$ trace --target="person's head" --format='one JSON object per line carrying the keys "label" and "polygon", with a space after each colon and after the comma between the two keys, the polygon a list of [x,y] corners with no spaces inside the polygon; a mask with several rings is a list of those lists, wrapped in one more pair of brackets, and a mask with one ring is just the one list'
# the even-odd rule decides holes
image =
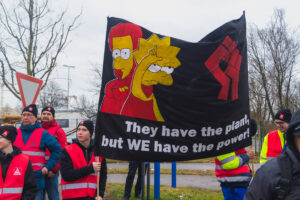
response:
{"label": "person's head", "polygon": [[5,152],[6,149],[11,148],[12,148],[12,145],[15,140],[17,135],[17,131],[15,127],[11,126],[0,126],[0,150],[4,152]]}
{"label": "person's head", "polygon": [[94,130],[94,126],[92,121],[90,120],[84,120],[86,121],[82,121],[78,124],[76,136],[77,136],[79,142],[82,143],[89,143],[93,135]]}
{"label": "person's head", "polygon": [[281,109],[283,110],[279,110],[276,114],[274,118],[275,123],[277,127],[281,132],[285,132],[288,127],[289,124],[292,116],[290,109]]}
{"label": "person's head", "polygon": [[133,51],[134,50],[138,48],[138,44],[139,40],[142,36],[142,31],[140,27],[134,24],[130,23],[122,23],[117,25],[110,29],[109,37],[108,40],[109,46],[112,52],[113,60],[113,67],[115,70],[115,74],[118,78],[123,79],[129,75],[134,65],[134,61],[132,53]]}
{"label": "person's head", "polygon": [[42,122],[50,122],[54,119],[55,115],[55,111],[54,108],[50,106],[47,106],[42,109],[41,118]]}
{"label": "person's head", "polygon": [[35,104],[31,104],[29,105],[23,109],[21,116],[22,124],[26,126],[27,125],[34,125],[36,123],[37,119],[37,112],[38,114],[37,108]]}

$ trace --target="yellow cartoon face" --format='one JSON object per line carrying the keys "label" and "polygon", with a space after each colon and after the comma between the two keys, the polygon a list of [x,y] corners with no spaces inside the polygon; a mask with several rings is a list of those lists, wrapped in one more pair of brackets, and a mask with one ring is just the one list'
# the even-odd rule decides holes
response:
{"label": "yellow cartoon face", "polygon": [[142,80],[142,84],[147,86],[160,84],[168,86],[173,84],[173,80],[171,74],[174,70],[174,68],[170,67],[164,67],[160,66],[157,64],[151,64],[147,70],[145,72]]}
{"label": "yellow cartoon face", "polygon": [[133,53],[135,58],[140,65],[139,65],[137,73],[142,76],[141,80],[142,84],[148,86],[153,85],[160,84],[168,86],[173,84],[173,80],[171,75],[175,68],[176,68],[181,64],[176,57],[180,49],[180,48],[170,45],[170,37],[160,39],[155,33],[148,40],[141,38],[139,41],[139,49]]}
{"label": "yellow cartoon face", "polygon": [[133,46],[131,37],[129,35],[127,36],[119,37],[115,37],[112,39],[113,45],[112,53],[113,61],[113,68],[119,70],[121,70],[123,74],[122,75],[122,79],[123,79],[128,76],[132,69],[133,65],[133,58],[132,54]]}

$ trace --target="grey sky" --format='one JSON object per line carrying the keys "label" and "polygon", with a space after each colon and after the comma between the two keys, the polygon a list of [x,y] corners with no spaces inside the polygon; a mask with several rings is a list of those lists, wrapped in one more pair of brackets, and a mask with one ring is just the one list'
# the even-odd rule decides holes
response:
{"label": "grey sky", "polygon": [[[58,0],[60,1],[49,0],[53,9],[58,12],[62,9],[68,9],[67,16],[71,17],[77,14],[82,10],[81,24],[80,27],[70,34],[70,38],[72,42],[65,50],[58,60],[59,70],[53,73],[52,78],[57,80],[63,89],[67,89],[67,81],[60,78],[67,78],[67,69],[62,67],[63,64],[76,66],[76,68],[71,70],[71,75],[72,81],[70,90],[70,94],[79,96],[82,94],[87,94],[91,86],[91,79],[93,79],[93,74],[90,69],[93,64],[97,63],[102,65],[106,30],[106,16],[123,18],[146,28],[150,31],[192,42],[196,42],[214,29],[231,20],[238,18],[242,15],[244,9],[246,12],[246,18],[247,22],[253,23],[261,27],[266,25],[273,13],[273,8],[284,8],[286,12],[286,21],[291,27],[295,27],[299,26],[299,12],[300,2],[296,0],[195,0],[171,0],[173,1],[159,0],[146,1],[140,0],[111,0],[107,1],[101,0]],[[4,104],[10,102],[10,106],[14,106],[17,100],[6,92]]]}

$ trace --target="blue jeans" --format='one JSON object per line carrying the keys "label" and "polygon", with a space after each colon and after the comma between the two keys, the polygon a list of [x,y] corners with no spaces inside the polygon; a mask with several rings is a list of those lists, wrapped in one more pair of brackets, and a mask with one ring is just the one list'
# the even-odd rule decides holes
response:
{"label": "blue jeans", "polygon": [[45,196],[44,192],[45,194],[44,189],[41,189],[37,191],[36,195],[35,200],[45,200]]}
{"label": "blue jeans", "polygon": [[47,192],[48,198],[50,200],[59,200],[58,182],[58,173],[56,173],[54,177],[50,178],[46,178],[45,184],[46,186],[45,190],[45,194],[44,194],[45,196]]}
{"label": "blue jeans", "polygon": [[224,200],[243,200],[244,198],[244,196],[247,190],[247,188],[242,188],[226,187],[222,187],[223,197],[224,195]]}

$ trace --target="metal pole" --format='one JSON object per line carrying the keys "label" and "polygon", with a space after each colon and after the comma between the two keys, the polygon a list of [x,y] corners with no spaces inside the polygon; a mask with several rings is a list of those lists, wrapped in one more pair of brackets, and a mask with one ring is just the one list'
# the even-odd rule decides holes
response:
{"label": "metal pole", "polygon": [[150,200],[150,162],[148,162],[147,167],[147,200]]}
{"label": "metal pole", "polygon": [[160,164],[159,162],[155,162],[154,165],[155,166],[154,173],[155,173],[154,176],[154,199],[160,199]]}
{"label": "metal pole", "polygon": [[69,92],[70,88],[69,83],[70,79],[69,75],[70,71],[70,68],[75,68],[75,66],[65,65],[63,65],[63,67],[67,67],[68,69],[68,88],[67,93],[68,91],[67,98],[68,98],[67,101],[68,99],[67,106],[68,110],[69,108],[69,99],[70,95]]}
{"label": "metal pole", "polygon": [[176,188],[176,162],[172,162],[172,187],[175,188]]}
{"label": "metal pole", "polygon": [[141,199],[144,200],[145,188],[145,164],[143,161],[142,164],[141,163],[142,167],[141,171],[142,169],[141,175],[142,173],[142,178],[141,176],[142,180],[141,179],[142,184],[141,186],[142,190],[141,192],[142,194]]}

